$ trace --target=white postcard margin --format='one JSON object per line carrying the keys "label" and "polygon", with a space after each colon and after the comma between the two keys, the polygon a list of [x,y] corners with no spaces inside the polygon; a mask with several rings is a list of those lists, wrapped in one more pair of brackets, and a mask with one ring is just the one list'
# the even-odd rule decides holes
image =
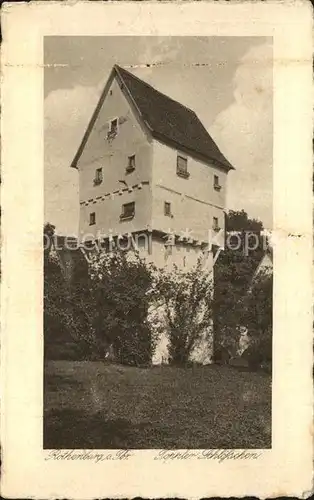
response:
{"label": "white postcard margin", "polygon": [[[2,123],[1,127],[2,157],[2,277],[1,301],[2,339],[1,353],[2,409],[1,419],[2,471],[2,496],[13,498],[123,498],[137,496],[149,498],[171,497],[192,498],[254,495],[258,497],[309,496],[312,485],[313,424],[312,347],[312,86],[312,14],[310,2],[274,3],[229,3],[81,2],[36,2],[28,4],[7,4],[3,7],[2,20],[4,42],[2,48]],[[258,460],[226,460],[222,462],[190,459],[167,461],[154,460],[156,452],[152,450],[137,451],[131,460],[110,462],[51,461],[42,448],[43,418],[43,345],[42,322],[43,292],[42,270],[43,186],[43,36],[74,35],[151,35],[183,36],[272,36],[274,44],[274,227],[276,234],[274,266],[274,348],[272,449],[263,451]]]}

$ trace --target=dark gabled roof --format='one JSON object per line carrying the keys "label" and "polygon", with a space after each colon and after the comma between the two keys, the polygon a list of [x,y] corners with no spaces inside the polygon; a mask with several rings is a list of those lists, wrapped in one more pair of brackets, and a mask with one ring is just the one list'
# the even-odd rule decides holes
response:
{"label": "dark gabled roof", "polygon": [[116,65],[115,68],[121,78],[126,86],[142,117],[156,139],[168,141],[184,148],[191,152],[195,152],[208,160],[212,160],[228,170],[233,169],[232,165],[228,161],[221,152],[197,116],[195,112],[157,90],[128,71]]}
{"label": "dark gabled roof", "polygon": [[164,143],[190,154],[206,162],[211,162],[228,171],[234,168],[221,152],[197,116],[195,112],[157,90],[128,71],[115,64],[112,71],[102,96],[85,134],[80,147],[73,161],[71,166],[75,167],[86,143],[90,132],[94,124],[106,94],[106,89],[113,76],[117,75],[122,89],[131,99],[140,117],[154,138]]}

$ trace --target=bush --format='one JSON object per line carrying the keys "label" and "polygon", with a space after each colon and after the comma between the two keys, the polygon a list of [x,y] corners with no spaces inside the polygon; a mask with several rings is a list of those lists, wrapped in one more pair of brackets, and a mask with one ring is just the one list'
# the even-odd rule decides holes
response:
{"label": "bush", "polygon": [[214,353],[213,360],[214,363],[217,364],[228,364],[230,360],[231,356],[227,348],[226,348],[222,346],[222,347],[216,349]]}
{"label": "bush", "polygon": [[165,326],[169,342],[169,360],[171,364],[178,365],[186,365],[189,361],[194,349],[198,347],[202,341],[208,342],[209,345],[212,340],[212,303],[213,299],[212,278],[210,274],[206,272],[202,268],[201,261],[199,264],[187,272],[182,271],[175,267],[172,272],[164,270],[158,270],[155,275],[154,294],[155,300],[157,300],[165,318]]}
{"label": "bush", "polygon": [[91,286],[95,304],[95,329],[97,338],[112,346],[117,361],[125,365],[145,366],[151,363],[152,358],[156,345],[156,339],[147,320],[148,310],[150,301],[148,294],[152,284],[151,268],[136,254],[126,254],[125,252],[109,253],[93,254],[91,265]]}
{"label": "bush", "polygon": [[265,368],[267,370],[271,369],[272,357],[272,337],[270,331],[265,334],[261,334],[260,338],[256,340],[254,339],[251,345],[243,352],[242,357],[244,359],[248,362],[248,365],[251,370],[255,371],[261,368]]}
{"label": "bush", "polygon": [[[143,366],[151,363],[156,341],[147,319],[149,303],[148,292],[152,282],[150,267],[136,255],[129,256],[124,252],[113,253],[95,252],[90,255],[89,269],[84,270],[84,276],[69,283],[65,279],[58,255],[51,251],[52,243],[46,249],[44,255],[44,319],[45,353],[46,357],[69,357],[73,359],[105,359],[109,349],[114,352],[115,359],[124,364]],[[44,228],[44,238],[52,240],[55,227],[48,223]],[[64,353],[60,352],[61,345],[65,346]]]}
{"label": "bush", "polygon": [[[95,312],[91,292],[88,281],[82,285],[80,282],[70,283],[66,280],[58,253],[52,251],[52,243],[49,248],[45,248],[44,259],[44,349],[45,357],[49,359],[89,359],[97,353],[102,354],[102,349],[97,341],[93,324]],[[44,234],[52,239],[54,226],[47,224],[44,229]]]}
{"label": "bush", "polygon": [[44,301],[44,328],[45,356],[50,359],[69,359],[73,360],[82,359],[90,359],[96,351],[101,352],[97,344],[91,321],[86,319],[86,313],[88,297],[88,289],[85,294],[86,298],[83,304],[75,295],[72,296],[63,283],[59,283],[57,287],[55,283],[51,283],[46,289]]}
{"label": "bush", "polygon": [[45,299],[44,303],[46,356],[55,355],[59,348],[51,349],[51,344],[74,344],[73,355],[90,359],[97,357],[105,359],[109,349],[113,351],[115,359],[122,364],[138,366],[146,366],[151,364],[161,327],[151,321],[152,317],[150,310],[156,306],[162,309],[169,341],[169,354],[170,362],[177,365],[186,365],[190,360],[192,352],[204,341],[212,342],[212,289],[211,276],[202,269],[200,264],[188,272],[179,271],[176,267],[172,272],[157,269],[139,257],[138,253],[94,251],[89,254],[89,268],[84,280],[77,280],[69,284],[65,280],[57,258],[56,262],[49,253],[45,253]]}

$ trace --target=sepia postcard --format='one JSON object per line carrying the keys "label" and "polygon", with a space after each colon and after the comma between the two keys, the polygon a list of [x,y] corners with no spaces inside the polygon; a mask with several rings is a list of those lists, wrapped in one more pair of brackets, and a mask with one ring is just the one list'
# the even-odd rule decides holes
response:
{"label": "sepia postcard", "polygon": [[310,2],[152,2],[55,2],[5,3],[2,13],[1,172],[1,326],[1,435],[2,461],[1,493],[4,498],[71,499],[115,498],[292,497],[308,498],[313,488],[313,188],[312,10]]}

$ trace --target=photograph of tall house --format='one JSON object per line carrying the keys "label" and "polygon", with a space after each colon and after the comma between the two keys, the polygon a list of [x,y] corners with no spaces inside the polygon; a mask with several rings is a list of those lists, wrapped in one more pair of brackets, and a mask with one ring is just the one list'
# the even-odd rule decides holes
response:
{"label": "photograph of tall house", "polygon": [[272,38],[259,37],[147,37],[46,37],[44,46],[45,66],[45,210],[43,234],[44,246],[44,422],[43,445],[45,449],[237,449],[271,448],[273,246],[272,241],[272,147],[273,133]]}

